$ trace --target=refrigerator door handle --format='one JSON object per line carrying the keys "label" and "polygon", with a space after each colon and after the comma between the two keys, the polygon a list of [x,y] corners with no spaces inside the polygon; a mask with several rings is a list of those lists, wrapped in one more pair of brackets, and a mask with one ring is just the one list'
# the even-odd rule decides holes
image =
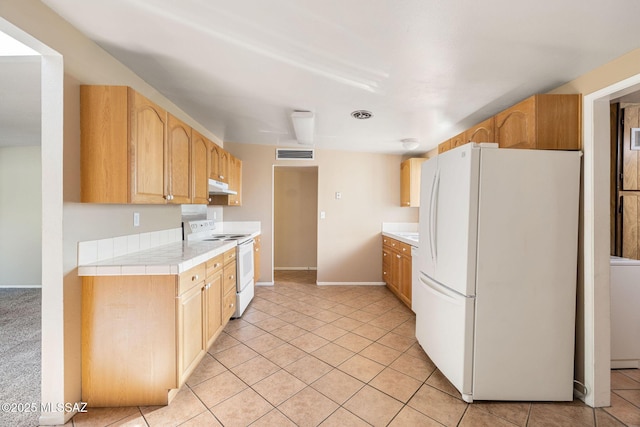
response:
{"label": "refrigerator door handle", "polygon": [[435,176],[432,187],[430,209],[430,226],[429,241],[431,250],[432,258],[437,261],[437,204],[439,196],[440,174],[440,170],[438,169]]}
{"label": "refrigerator door handle", "polygon": [[419,279],[422,284],[426,287],[428,291],[432,293],[437,297],[442,298],[452,303],[457,305],[461,303],[466,297],[453,291],[452,291],[445,287],[432,280],[427,279],[428,276],[426,276],[422,273]]}

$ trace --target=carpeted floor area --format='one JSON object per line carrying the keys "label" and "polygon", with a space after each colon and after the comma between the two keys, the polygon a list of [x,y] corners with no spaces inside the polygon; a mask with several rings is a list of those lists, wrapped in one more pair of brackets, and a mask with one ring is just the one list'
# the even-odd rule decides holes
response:
{"label": "carpeted floor area", "polygon": [[41,289],[0,289],[0,364],[1,368],[0,383],[0,403],[4,406],[0,412],[0,426],[38,426],[39,410],[35,412],[4,412],[6,404],[40,404],[41,364]]}

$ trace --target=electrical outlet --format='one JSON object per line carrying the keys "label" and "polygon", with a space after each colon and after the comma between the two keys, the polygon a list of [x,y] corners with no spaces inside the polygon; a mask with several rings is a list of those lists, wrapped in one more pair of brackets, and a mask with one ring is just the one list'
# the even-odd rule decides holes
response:
{"label": "electrical outlet", "polygon": [[320,214],[320,219],[325,219],[326,216],[325,211],[321,211]]}
{"label": "electrical outlet", "polygon": [[335,199],[341,199],[341,192],[336,192],[335,195]]}
{"label": "electrical outlet", "polygon": [[133,215],[133,226],[136,227],[140,226],[140,215],[138,212],[134,212]]}

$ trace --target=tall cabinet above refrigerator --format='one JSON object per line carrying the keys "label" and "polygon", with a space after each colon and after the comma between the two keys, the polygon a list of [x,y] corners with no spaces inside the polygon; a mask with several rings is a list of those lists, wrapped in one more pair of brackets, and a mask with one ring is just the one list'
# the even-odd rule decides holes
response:
{"label": "tall cabinet above refrigerator", "polygon": [[423,163],[421,182],[419,277],[413,284],[412,308],[416,315],[416,337],[428,355],[468,402],[475,400],[530,400],[569,401],[573,399],[573,381],[580,167],[580,151],[562,151],[501,149],[495,144],[470,143],[442,154]]}

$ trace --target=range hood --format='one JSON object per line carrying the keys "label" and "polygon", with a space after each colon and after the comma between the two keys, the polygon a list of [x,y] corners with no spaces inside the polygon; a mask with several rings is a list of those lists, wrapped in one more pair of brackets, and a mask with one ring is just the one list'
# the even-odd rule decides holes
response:
{"label": "range hood", "polygon": [[237,192],[229,189],[228,184],[223,182],[212,179],[208,179],[208,190],[210,195],[236,195]]}

